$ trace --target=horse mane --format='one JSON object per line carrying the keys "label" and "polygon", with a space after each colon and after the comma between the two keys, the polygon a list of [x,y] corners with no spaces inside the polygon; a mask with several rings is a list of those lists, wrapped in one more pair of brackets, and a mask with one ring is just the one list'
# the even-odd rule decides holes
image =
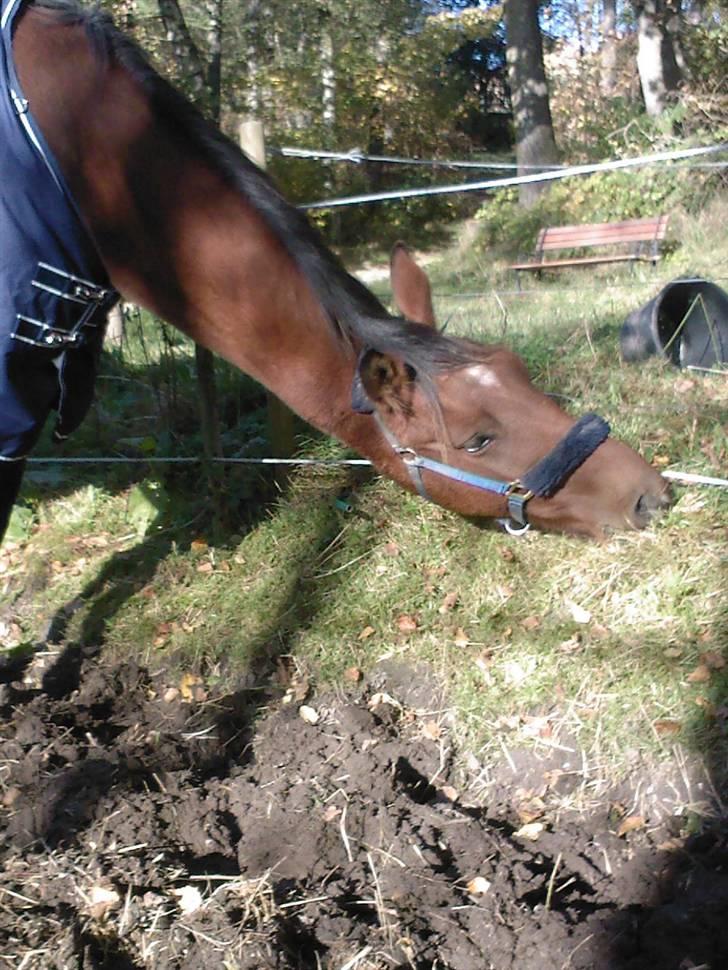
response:
{"label": "horse mane", "polygon": [[155,70],[139,46],[116,27],[109,15],[98,7],[84,8],[75,0],[29,0],[30,6],[52,12],[64,24],[83,24],[99,60],[117,62],[141,85],[159,119],[178,133],[244,197],[280,241],[313,290],[337,332],[349,341],[396,356],[410,364],[425,380],[440,371],[466,364],[473,359],[472,347],[454,338],[446,337],[434,329],[390,314],[370,290],[349,274],[302,212],[284,198],[268,175],[252,163],[236,144],[203,116],[195,106]]}

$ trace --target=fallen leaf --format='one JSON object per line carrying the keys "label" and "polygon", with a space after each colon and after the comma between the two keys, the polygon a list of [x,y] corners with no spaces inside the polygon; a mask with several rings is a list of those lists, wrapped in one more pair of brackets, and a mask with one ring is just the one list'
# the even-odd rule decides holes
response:
{"label": "fallen leaf", "polygon": [[521,828],[514,832],[514,836],[530,841],[535,841],[539,838],[545,827],[543,823],[537,822],[531,822],[521,826]]}
{"label": "fallen leaf", "polygon": [[700,654],[699,658],[702,664],[709,668],[710,671],[723,669],[726,665],[726,660],[721,654],[716,651],[707,651]]}
{"label": "fallen leaf", "polygon": [[558,646],[559,651],[567,655],[576,653],[580,651],[582,647],[582,642],[581,635],[577,633],[570,638],[561,642]]}
{"label": "fallen leaf", "polygon": [[695,381],[688,379],[680,379],[675,381],[674,385],[674,390],[679,394],[683,394],[695,387]]}
{"label": "fallen leaf", "polygon": [[709,681],[711,677],[711,669],[705,664],[701,663],[686,677],[687,681],[691,683],[703,683]]}
{"label": "fallen leaf", "polygon": [[682,724],[680,721],[669,719],[660,719],[653,722],[653,727],[658,736],[670,736],[678,734],[682,729]]}
{"label": "fallen leaf", "polygon": [[398,545],[394,542],[389,542],[385,544],[383,551],[385,555],[392,557],[399,555],[400,551]]}
{"label": "fallen leaf", "polygon": [[645,819],[641,816],[634,815],[636,816],[629,816],[623,819],[618,828],[616,833],[618,837],[623,837],[630,832],[638,830],[644,827],[645,823]]}
{"label": "fallen leaf", "polygon": [[425,738],[434,741],[436,741],[440,739],[442,732],[439,724],[434,721],[427,721],[422,726],[422,732]]}
{"label": "fallen leaf", "polygon": [[186,886],[172,890],[172,894],[177,898],[179,908],[184,915],[188,915],[194,912],[202,906],[203,900],[199,889],[193,886]]}
{"label": "fallen leaf", "polygon": [[542,799],[536,795],[533,795],[520,801],[515,807],[516,812],[521,823],[525,824],[529,824],[534,822],[545,814],[546,806]]}
{"label": "fallen leaf", "polygon": [[194,674],[189,673],[183,675],[180,680],[179,687],[180,694],[184,700],[188,700],[198,699],[199,690],[203,688],[203,682],[201,678]]}
{"label": "fallen leaf", "polygon": [[463,648],[468,646],[470,642],[469,638],[466,632],[461,627],[457,629],[454,638],[454,642],[457,647]]}
{"label": "fallen leaf", "polygon": [[702,709],[706,718],[715,718],[717,715],[717,709],[714,703],[704,696],[699,696],[695,698],[695,704]]}
{"label": "fallen leaf", "polygon": [[121,902],[121,898],[115,890],[106,888],[101,886],[93,886],[89,892],[89,911],[91,916],[96,919],[102,919],[112,910],[118,908]]}
{"label": "fallen leaf", "polygon": [[348,668],[344,672],[344,679],[351,683],[355,683],[359,682],[362,678],[362,671],[357,666],[353,666]]}
{"label": "fallen leaf", "polygon": [[530,737],[550,738],[553,734],[553,725],[550,719],[544,716],[524,716],[522,732],[525,736]]}
{"label": "fallen leaf", "polygon": [[529,631],[537,629],[541,626],[541,617],[533,615],[526,618],[521,621],[521,625],[524,629]]}
{"label": "fallen leaf", "polygon": [[439,608],[439,614],[445,614],[451,611],[457,605],[459,596],[457,592],[449,592],[444,598],[442,603]]}
{"label": "fallen leaf", "polygon": [[315,709],[307,705],[302,705],[299,709],[298,713],[302,720],[309,724],[314,725],[319,722],[319,714]]}
{"label": "fallen leaf", "polygon": [[663,653],[664,656],[669,659],[675,659],[680,658],[683,652],[683,649],[679,647],[672,647],[664,649]]}
{"label": "fallen leaf", "polygon": [[22,794],[22,790],[16,786],[12,786],[5,791],[2,798],[2,805],[7,808],[11,808]]}
{"label": "fallen leaf", "polygon": [[367,626],[358,634],[358,640],[363,641],[367,639],[373,635],[377,631],[371,626]]}
{"label": "fallen leaf", "polygon": [[477,876],[468,882],[466,888],[469,893],[477,895],[482,895],[487,893],[491,887],[491,883],[483,877]]}
{"label": "fallen leaf", "polygon": [[416,619],[410,615],[404,614],[398,617],[396,621],[396,625],[400,632],[405,633],[411,633],[416,631],[418,627]]}

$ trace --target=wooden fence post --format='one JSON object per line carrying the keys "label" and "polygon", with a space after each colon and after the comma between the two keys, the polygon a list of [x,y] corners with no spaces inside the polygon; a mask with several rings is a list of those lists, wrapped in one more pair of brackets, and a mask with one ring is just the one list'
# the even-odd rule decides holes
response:
{"label": "wooden fence post", "polygon": [[122,344],[124,335],[124,318],[121,300],[109,311],[106,332],[106,342],[112,346],[118,347]]}
{"label": "wooden fence post", "polygon": [[[295,451],[294,415],[286,405],[270,392],[267,392],[269,438],[274,457],[289,457]],[[265,140],[262,121],[248,118],[239,124],[239,140],[240,146],[247,156],[262,169],[266,168]],[[275,478],[280,482],[284,480],[286,475],[278,473]]]}

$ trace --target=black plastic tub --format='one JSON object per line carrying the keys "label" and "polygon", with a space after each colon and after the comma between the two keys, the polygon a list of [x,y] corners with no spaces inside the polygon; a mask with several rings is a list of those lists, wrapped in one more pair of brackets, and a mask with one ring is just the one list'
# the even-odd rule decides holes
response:
{"label": "black plastic tub", "polygon": [[728,362],[728,294],[710,281],[692,278],[674,280],[665,286],[656,297],[629,315],[622,326],[620,340],[622,358],[629,362],[641,361],[652,355],[664,355],[679,367],[691,366],[708,368]]}

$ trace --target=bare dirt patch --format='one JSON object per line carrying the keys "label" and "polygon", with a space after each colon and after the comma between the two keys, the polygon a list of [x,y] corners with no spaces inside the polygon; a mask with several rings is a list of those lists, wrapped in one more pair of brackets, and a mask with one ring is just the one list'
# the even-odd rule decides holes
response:
{"label": "bare dirt patch", "polygon": [[309,696],[304,720],[295,688],[271,688],[215,698],[192,683],[173,690],[136,664],[115,665],[71,651],[32,682],[17,680],[1,687],[0,755],[1,813],[0,966],[11,968],[101,968],[105,970],[227,968],[366,968],[664,970],[728,966],[728,848],[724,832],[713,826],[689,835],[685,816],[615,817],[615,798],[587,816],[556,811],[569,775],[519,753],[486,790],[458,774],[441,702],[420,672],[385,667],[340,696]]}

